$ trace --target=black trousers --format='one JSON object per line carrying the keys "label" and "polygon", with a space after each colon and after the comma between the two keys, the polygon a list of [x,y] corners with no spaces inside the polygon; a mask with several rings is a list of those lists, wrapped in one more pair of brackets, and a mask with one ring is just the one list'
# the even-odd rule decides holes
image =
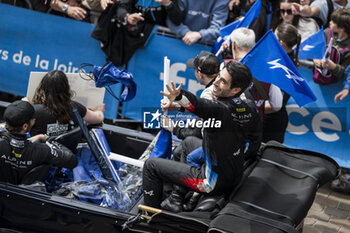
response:
{"label": "black trousers", "polygon": [[145,163],[143,169],[143,179],[144,201],[145,205],[151,206],[156,208],[160,208],[160,204],[162,200],[163,188],[163,183],[167,182],[184,187],[190,190],[193,190],[199,192],[205,192],[201,189],[200,184],[203,184],[203,179],[205,178],[204,169],[188,165],[184,163],[165,159],[157,158],[149,158]]}
{"label": "black trousers", "polygon": [[186,163],[186,159],[188,154],[189,154],[196,149],[202,146],[202,139],[199,138],[194,136],[188,136],[182,141],[180,145],[175,148],[173,152],[173,157],[175,161],[179,161],[185,163]]}

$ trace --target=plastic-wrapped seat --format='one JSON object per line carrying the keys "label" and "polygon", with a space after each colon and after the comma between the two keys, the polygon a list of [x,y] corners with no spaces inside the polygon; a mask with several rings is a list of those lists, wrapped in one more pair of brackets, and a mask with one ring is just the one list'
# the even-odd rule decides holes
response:
{"label": "plastic-wrapped seat", "polygon": [[247,177],[238,191],[224,208],[211,222],[209,228],[209,232],[233,232],[246,233],[279,232],[298,232],[302,227],[301,225],[308,212],[314,200],[318,188],[336,177],[339,170],[338,164],[332,159],[322,154],[310,151],[288,148],[276,142],[270,142],[262,148],[262,155],[258,162],[252,171]]}

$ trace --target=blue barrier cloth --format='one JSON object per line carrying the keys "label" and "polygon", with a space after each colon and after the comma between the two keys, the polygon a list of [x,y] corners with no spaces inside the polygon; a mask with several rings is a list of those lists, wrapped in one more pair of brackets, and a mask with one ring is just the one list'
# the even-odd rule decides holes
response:
{"label": "blue barrier cloth", "polygon": [[[105,56],[99,45],[99,42],[90,36],[95,26],[95,25],[71,19],[48,14],[0,3],[0,91],[26,97],[30,72],[47,72],[51,70],[59,70],[69,73],[78,73],[81,63],[97,64],[105,64]],[[104,102],[106,106],[105,113],[105,118],[110,119],[116,119],[119,102],[114,99],[110,94],[106,92]],[[110,87],[114,93],[120,93],[121,89],[119,85],[115,85]]]}
{"label": "blue barrier cloth", "polygon": [[319,152],[330,156],[342,167],[350,168],[350,127],[350,108],[348,107],[350,104],[350,98],[349,96],[337,104],[334,103],[334,97],[339,91],[343,89],[343,82],[340,81],[334,84],[322,86],[313,82],[312,77],[312,70],[301,67],[300,72],[307,82],[318,98],[316,102],[311,103],[304,107],[300,108],[296,105],[294,99],[291,98],[286,106],[289,118],[287,130],[284,143],[286,146]]}
{"label": "blue barrier cloth", "polygon": [[135,81],[138,85],[137,88],[137,94],[134,99],[123,104],[122,115],[131,119],[142,120],[142,108],[156,108],[160,106],[160,100],[164,97],[159,93],[163,88],[163,62],[165,55],[169,58],[171,63],[169,72],[170,76],[170,80],[174,81],[177,85],[181,82],[183,82],[183,88],[197,94],[198,97],[205,87],[199,84],[194,75],[194,69],[186,67],[186,62],[188,59],[196,57],[202,50],[210,51],[211,47],[199,44],[187,45],[180,40],[159,35],[153,35],[147,46],[141,49],[138,49],[128,63],[128,71],[132,73]]}
{"label": "blue barrier cloth", "polygon": [[128,101],[134,98],[136,94],[136,84],[133,80],[133,75],[130,73],[124,70],[120,70],[113,65],[111,61],[108,64],[102,67],[98,66],[94,66],[93,71],[93,72],[95,79],[95,83],[96,87],[104,87],[119,83],[123,84],[125,86],[120,98],[123,101]]}

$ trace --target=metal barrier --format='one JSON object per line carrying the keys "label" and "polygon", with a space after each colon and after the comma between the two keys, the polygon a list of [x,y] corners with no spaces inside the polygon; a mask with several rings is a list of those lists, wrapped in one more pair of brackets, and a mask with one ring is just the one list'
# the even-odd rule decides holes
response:
{"label": "metal barrier", "polygon": [[309,60],[307,60],[301,59],[300,61],[299,59],[300,66],[310,69],[314,66],[314,65],[313,61]]}

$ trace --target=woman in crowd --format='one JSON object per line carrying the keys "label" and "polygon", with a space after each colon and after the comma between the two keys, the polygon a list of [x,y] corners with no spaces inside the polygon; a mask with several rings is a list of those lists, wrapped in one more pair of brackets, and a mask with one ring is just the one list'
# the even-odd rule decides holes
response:
{"label": "woman in crowd", "polygon": [[[283,143],[284,139],[284,135],[288,124],[288,114],[286,110],[286,105],[290,97],[287,93],[284,93],[283,98],[282,107],[279,111],[275,112],[271,108],[271,107],[267,102],[265,105],[265,110],[263,122],[263,137],[262,141],[265,142],[273,140]],[[301,41],[301,37],[297,30],[294,26],[290,24],[282,23],[275,29],[275,34],[284,49],[296,66],[298,66],[298,56],[299,46]],[[296,52],[295,54],[292,47],[296,46]]]}
{"label": "woman in crowd", "polygon": [[274,31],[280,23],[286,23],[291,24],[297,28],[298,32],[301,36],[302,41],[303,41],[315,33],[319,30],[319,27],[317,23],[313,18],[309,18],[303,17],[299,15],[293,15],[292,8],[292,3],[294,2],[299,3],[299,0],[280,0],[279,9],[274,16],[273,21],[271,26]]}
{"label": "woman in crowd", "polygon": [[77,109],[81,117],[88,123],[95,124],[103,122],[104,118],[104,104],[100,105],[94,110],[89,109],[77,102],[72,100],[73,94],[70,88],[67,77],[62,71],[53,70],[48,72],[41,81],[35,92],[32,102],[34,104],[36,121],[30,132],[32,137],[38,134],[45,134],[48,136],[56,136],[65,133],[73,128],[77,125],[72,111],[73,107]]}

